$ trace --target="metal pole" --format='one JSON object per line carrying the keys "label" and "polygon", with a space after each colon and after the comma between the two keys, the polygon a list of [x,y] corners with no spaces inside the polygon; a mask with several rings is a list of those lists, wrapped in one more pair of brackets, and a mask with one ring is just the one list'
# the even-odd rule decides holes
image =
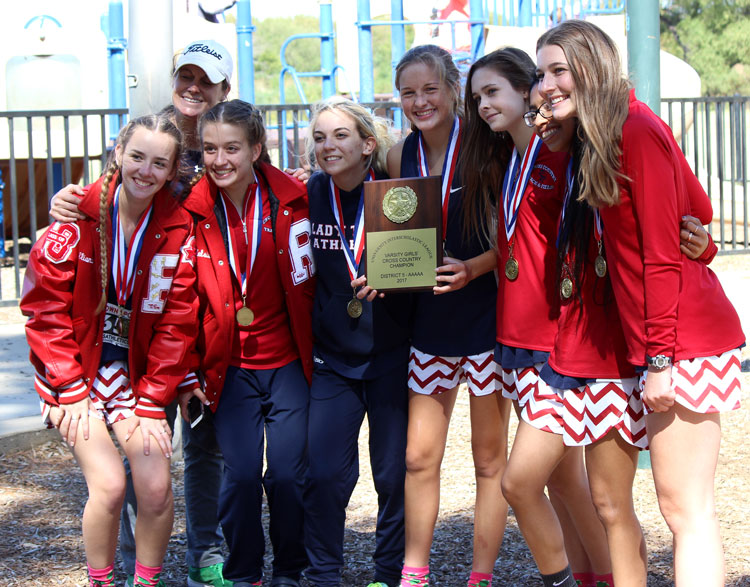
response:
{"label": "metal pole", "polygon": [[660,37],[659,0],[631,0],[626,3],[626,22],[629,75],[635,87],[637,97],[644,102],[656,113],[660,113]]}
{"label": "metal pole", "polygon": [[130,96],[130,116],[134,117],[157,112],[171,103],[171,76],[173,64],[173,19],[171,2],[155,2],[151,0],[129,0],[129,31],[128,53]]}
{"label": "metal pole", "polygon": [[[127,44],[124,33],[122,0],[110,0],[108,8],[108,40],[107,44],[108,56],[108,85],[109,93],[108,102],[110,108],[126,108],[127,104],[125,64],[125,50]],[[114,141],[119,133],[119,119],[115,116],[110,116],[109,125],[110,139]]]}
{"label": "metal pole", "polygon": [[254,91],[253,33],[256,28],[252,25],[251,8],[251,4],[250,0],[238,0],[237,22],[236,24],[238,65],[237,63],[239,98],[253,104],[255,100]]}
{"label": "metal pole", "polygon": [[473,22],[471,25],[472,51],[472,62],[484,55],[484,14],[482,0],[470,0],[470,16],[472,21],[481,21],[479,22]]}
{"label": "metal pole", "polygon": [[360,102],[367,103],[374,102],[374,82],[373,67],[372,44],[372,33],[370,25],[363,25],[359,23],[370,21],[370,0],[358,0],[358,20],[357,24],[358,28],[359,63],[360,77]]}
{"label": "metal pole", "polygon": [[321,65],[322,77],[322,92],[323,98],[328,98],[336,93],[336,87],[334,73],[335,61],[334,34],[332,12],[331,0],[320,0]]}
{"label": "metal pole", "polygon": [[532,26],[532,4],[531,0],[518,0],[518,7],[519,5],[518,13],[519,15],[518,26],[525,27]]}
{"label": "metal pole", "polygon": [[[392,52],[392,82],[395,82],[395,70],[398,63],[405,52],[405,26],[402,24],[391,26]],[[403,10],[403,0],[391,0],[391,20],[396,21],[401,21],[404,19]],[[394,99],[398,96],[398,91],[394,83],[393,90]]]}

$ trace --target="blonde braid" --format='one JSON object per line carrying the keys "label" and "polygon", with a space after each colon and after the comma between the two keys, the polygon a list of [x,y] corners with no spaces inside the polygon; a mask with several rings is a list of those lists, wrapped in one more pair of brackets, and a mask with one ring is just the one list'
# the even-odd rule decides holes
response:
{"label": "blonde braid", "polygon": [[108,279],[108,274],[109,270],[108,265],[107,230],[108,216],[108,200],[109,186],[114,175],[118,169],[117,164],[113,161],[108,168],[101,185],[99,200],[99,221],[100,243],[100,253],[99,251],[102,295],[98,306],[95,312],[97,314],[101,313],[106,306],[107,299]]}
{"label": "blonde braid", "polygon": [[206,172],[204,166],[198,173],[194,174],[187,186],[185,191],[189,193],[189,192],[204,176]]}

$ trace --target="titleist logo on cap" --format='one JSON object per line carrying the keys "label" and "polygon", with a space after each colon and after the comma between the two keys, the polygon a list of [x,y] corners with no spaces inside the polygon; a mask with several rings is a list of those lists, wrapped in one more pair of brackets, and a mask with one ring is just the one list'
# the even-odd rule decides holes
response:
{"label": "titleist logo on cap", "polygon": [[204,44],[195,44],[190,46],[185,50],[183,54],[186,54],[196,52],[209,54],[219,60],[222,60],[222,55],[212,49],[208,46]]}

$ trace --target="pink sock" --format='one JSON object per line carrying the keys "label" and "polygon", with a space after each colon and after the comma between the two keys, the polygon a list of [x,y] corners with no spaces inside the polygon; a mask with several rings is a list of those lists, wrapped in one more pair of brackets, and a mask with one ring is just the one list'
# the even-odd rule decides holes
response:
{"label": "pink sock", "polygon": [[615,587],[612,573],[604,575],[594,575],[595,583],[592,583],[597,587]]}
{"label": "pink sock", "polygon": [[90,579],[90,587],[115,587],[114,576],[114,566],[113,564],[101,569],[94,569],[87,563],[89,579]]}
{"label": "pink sock", "polygon": [[588,572],[582,572],[580,573],[574,573],[574,578],[578,584],[582,587],[591,587],[595,585],[595,574]]}
{"label": "pink sock", "polygon": [[492,573],[483,573],[472,571],[466,587],[491,587],[492,583]]}
{"label": "pink sock", "polygon": [[142,564],[136,559],[135,568],[134,587],[155,587],[159,584],[160,578],[160,574],[162,570],[162,566],[154,567],[149,567]]}
{"label": "pink sock", "polygon": [[402,570],[401,587],[427,587],[429,584],[429,565],[422,567],[410,567],[405,565]]}

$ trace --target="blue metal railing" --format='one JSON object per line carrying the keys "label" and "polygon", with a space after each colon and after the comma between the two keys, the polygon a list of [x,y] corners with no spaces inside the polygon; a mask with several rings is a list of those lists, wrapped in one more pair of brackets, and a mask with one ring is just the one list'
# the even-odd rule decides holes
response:
{"label": "blue metal railing", "polygon": [[484,0],[485,6],[484,12],[490,25],[514,26],[526,26],[545,27],[556,24],[563,20],[571,18],[584,18],[591,15],[610,14],[619,14],[625,10],[625,0]]}

